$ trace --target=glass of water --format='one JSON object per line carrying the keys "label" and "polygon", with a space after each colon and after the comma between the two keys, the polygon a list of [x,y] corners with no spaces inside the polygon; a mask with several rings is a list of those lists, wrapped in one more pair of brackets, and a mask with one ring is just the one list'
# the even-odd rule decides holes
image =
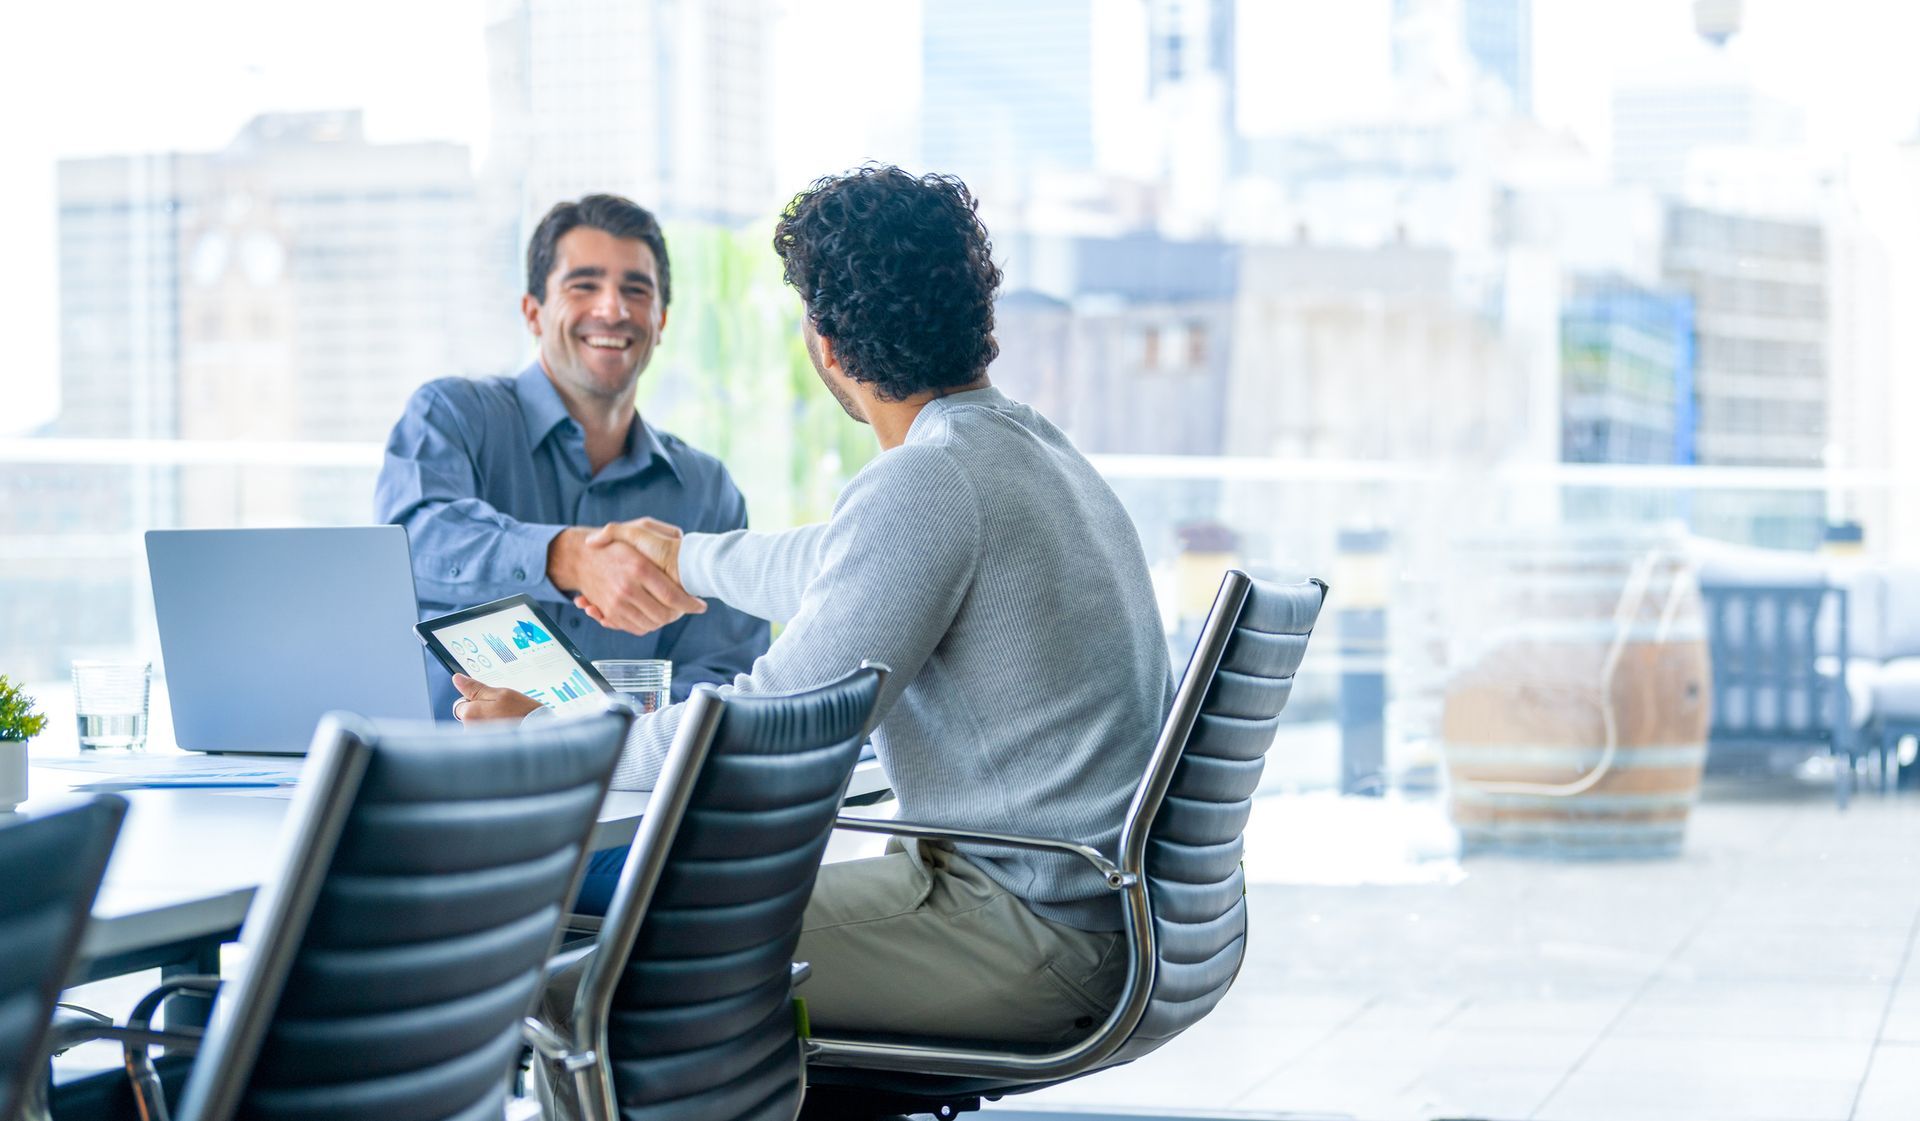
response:
{"label": "glass of water", "polygon": [[659,659],[637,659],[633,660],[598,660],[591,663],[613,687],[634,702],[642,712],[655,712],[671,704],[670,694],[672,662]]}
{"label": "glass of water", "polygon": [[144,748],[147,737],[151,666],[146,661],[84,660],[72,662],[79,745],[83,750],[105,748],[139,750]]}

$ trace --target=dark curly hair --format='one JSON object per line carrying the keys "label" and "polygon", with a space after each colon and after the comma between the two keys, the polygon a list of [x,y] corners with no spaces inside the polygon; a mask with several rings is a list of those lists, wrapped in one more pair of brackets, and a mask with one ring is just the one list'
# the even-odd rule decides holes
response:
{"label": "dark curly hair", "polygon": [[855,380],[871,385],[882,399],[898,401],[929,390],[954,388],[976,382],[999,352],[993,336],[995,295],[1002,278],[974,199],[960,179],[942,175],[913,176],[895,166],[867,165],[843,175],[821,178],[788,203],[774,233],[774,247],[784,263],[784,278],[801,294],[816,332],[831,340],[842,366]]}
{"label": "dark curly hair", "polygon": [[577,200],[557,203],[544,215],[530,238],[527,251],[527,292],[538,301],[544,301],[547,282],[554,267],[558,241],[567,233],[578,227],[597,228],[618,238],[641,240],[651,251],[659,271],[660,305],[670,306],[671,290],[670,264],[663,233],[657,220],[651,212],[624,197],[610,194],[593,194]]}

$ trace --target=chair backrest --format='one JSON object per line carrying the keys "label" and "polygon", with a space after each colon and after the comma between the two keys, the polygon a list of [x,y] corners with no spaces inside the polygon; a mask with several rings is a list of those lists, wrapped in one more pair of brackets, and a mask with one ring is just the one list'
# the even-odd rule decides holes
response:
{"label": "chair backrest", "polygon": [[43,1077],[43,1050],[55,1003],[73,965],[90,912],[126,810],[125,799],[103,794],[83,803],[54,810],[0,814],[0,910],[0,1118],[11,1118],[32,1080]]}
{"label": "chair backrest", "polygon": [[[1847,590],[1822,584],[1720,584],[1703,582],[1701,589],[1708,630],[1712,671],[1712,714],[1709,732],[1710,758],[1714,749],[1793,742],[1832,742],[1849,728],[1843,671],[1848,653]],[[1819,658],[1830,647],[1836,655],[1831,672],[1823,672]],[[1835,638],[1823,643],[1821,630],[1834,630]]]}
{"label": "chair backrest", "polygon": [[601,715],[498,730],[379,725],[337,713],[322,720],[290,822],[280,871],[256,899],[240,936],[248,956],[240,974],[223,989],[177,1115],[185,1121],[302,1121],[352,1116],[397,1121],[498,1121],[521,1045],[521,1023],[537,995],[633,713],[623,706]]}
{"label": "chair backrest", "polygon": [[792,1117],[802,1094],[803,1057],[789,994],[791,960],[820,862],[884,683],[885,668],[867,666],[816,690],[782,695],[730,695],[699,689],[691,701],[602,926],[600,949],[582,981],[572,1030],[612,1067],[596,1069],[594,1090],[608,1116],[633,1121]]}
{"label": "chair backrest", "polygon": [[1142,1016],[1111,1061],[1126,1061],[1149,1052],[1202,1018],[1223,997],[1239,969],[1245,948],[1246,916],[1241,836],[1269,747],[1328,588],[1319,580],[1276,586],[1231,570],[1221,585],[1120,838],[1121,868],[1145,874],[1155,947],[1154,971]]}

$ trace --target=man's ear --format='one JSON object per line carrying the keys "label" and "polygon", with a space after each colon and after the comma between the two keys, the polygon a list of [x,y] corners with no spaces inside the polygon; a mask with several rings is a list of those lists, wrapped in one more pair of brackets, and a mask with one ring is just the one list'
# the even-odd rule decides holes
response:
{"label": "man's ear", "polygon": [[531,294],[522,294],[521,308],[524,320],[532,335],[538,338],[541,334],[539,316],[542,306],[541,301]]}
{"label": "man's ear", "polygon": [[660,311],[660,315],[659,330],[663,333],[667,325],[670,308],[663,306]]}
{"label": "man's ear", "polygon": [[823,368],[831,371],[837,375],[844,375],[837,358],[833,341],[829,338],[816,332],[817,348],[820,362]]}

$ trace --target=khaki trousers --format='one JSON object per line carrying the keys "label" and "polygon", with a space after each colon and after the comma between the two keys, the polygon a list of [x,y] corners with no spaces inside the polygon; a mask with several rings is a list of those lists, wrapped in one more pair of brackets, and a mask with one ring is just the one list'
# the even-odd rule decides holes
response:
{"label": "khaki trousers", "polygon": [[1116,932],[1087,932],[1040,917],[952,849],[922,841],[913,851],[897,850],[873,859],[824,864],[808,907],[795,959],[811,963],[813,974],[799,990],[815,1029],[895,1032],[1001,1041],[1057,1043],[1075,1041],[1109,1013],[1118,996],[1127,963],[1124,936]]}

